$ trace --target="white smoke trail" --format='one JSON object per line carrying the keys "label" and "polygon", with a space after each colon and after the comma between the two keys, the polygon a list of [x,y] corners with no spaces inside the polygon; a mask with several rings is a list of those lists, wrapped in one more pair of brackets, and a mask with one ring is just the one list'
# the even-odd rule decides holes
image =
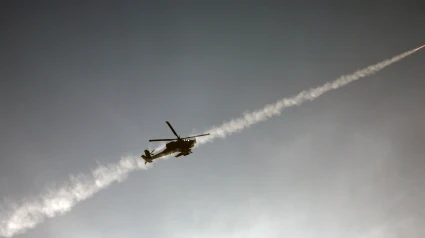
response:
{"label": "white smoke trail", "polygon": [[[1,209],[0,220],[0,236],[5,237],[10,237],[24,232],[42,222],[47,218],[52,218],[58,215],[61,215],[69,211],[79,202],[89,198],[101,190],[105,189],[114,182],[120,182],[126,179],[128,174],[133,171],[143,169],[150,169],[150,163],[147,167],[142,159],[135,156],[122,157],[118,163],[106,165],[106,166],[101,165],[92,171],[91,175],[86,175],[70,176],[70,181],[56,188],[51,189],[35,198],[25,200],[21,205],[9,205],[9,210]],[[234,119],[217,127],[213,127],[209,132],[211,136],[198,138],[198,145],[213,141],[216,138],[224,138],[228,135],[241,130],[259,122],[264,121],[273,116],[279,115],[284,108],[299,105],[304,102],[313,100],[326,92],[336,89],[354,81],[377,72],[393,63],[398,61],[420,49],[425,46],[423,46],[399,55],[392,58],[358,71],[350,75],[343,76],[336,80],[325,84],[319,87],[303,91],[296,96],[280,100],[274,104],[267,105],[262,109],[250,113],[246,113],[242,118]]]}
{"label": "white smoke trail", "polygon": [[43,193],[38,197],[27,199],[20,205],[13,204],[8,206],[10,211],[4,211],[4,209],[0,209],[1,213],[0,218],[0,236],[5,237],[10,237],[24,232],[42,222],[47,218],[51,218],[63,214],[67,212],[80,201],[87,199],[99,191],[107,187],[116,181],[121,182],[126,179],[128,174],[133,171],[139,169],[149,169],[152,165],[145,165],[144,162],[135,156],[122,157],[118,163],[104,165],[100,165],[92,171],[91,175],[84,175],[70,176],[69,182],[57,188],[52,188]]}
{"label": "white smoke trail", "polygon": [[328,91],[334,90],[346,85],[357,80],[373,74],[398,61],[410,55],[425,46],[422,46],[376,64],[372,65],[348,75],[345,75],[331,82],[328,82],[321,86],[307,90],[302,91],[296,95],[292,97],[282,99],[273,104],[267,105],[261,109],[250,113],[245,113],[243,117],[237,118],[224,123],[220,126],[214,127],[204,133],[209,133],[212,135],[205,137],[201,137],[197,139],[198,143],[196,144],[202,144],[213,141],[216,138],[223,138],[234,133],[242,130],[255,124],[266,120],[281,113],[283,109],[290,107],[299,105],[307,101],[312,101]]}

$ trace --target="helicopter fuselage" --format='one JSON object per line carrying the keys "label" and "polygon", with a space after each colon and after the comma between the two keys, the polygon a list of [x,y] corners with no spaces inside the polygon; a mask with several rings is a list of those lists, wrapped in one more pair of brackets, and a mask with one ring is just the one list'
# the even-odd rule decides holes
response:
{"label": "helicopter fuselage", "polygon": [[172,141],[168,143],[167,142],[166,147],[163,151],[159,153],[154,155],[153,152],[149,152],[149,150],[145,150],[141,157],[145,160],[145,164],[148,163],[152,163],[153,160],[157,158],[169,155],[175,153],[180,153],[175,156],[175,157],[184,156],[186,156],[192,153],[191,148],[193,148],[194,147],[196,143],[196,139],[188,139],[191,138],[209,135],[209,133],[181,138],[176,132],[168,121],[166,121],[167,124],[177,138],[178,139],[153,139],[149,140],[149,142],[158,141]]}
{"label": "helicopter fuselage", "polygon": [[192,140],[186,139],[180,139],[182,140],[173,141],[166,144],[166,148],[169,149],[174,150],[185,151],[189,150],[194,147],[196,143],[196,139]]}

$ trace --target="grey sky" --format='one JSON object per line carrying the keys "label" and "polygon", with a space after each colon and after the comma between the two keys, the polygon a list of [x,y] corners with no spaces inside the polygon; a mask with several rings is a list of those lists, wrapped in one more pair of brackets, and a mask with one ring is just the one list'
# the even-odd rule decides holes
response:
{"label": "grey sky", "polygon": [[[100,163],[116,162],[122,154],[141,154],[150,139],[172,136],[164,121],[169,120],[181,136],[204,130],[240,115],[246,110],[254,110],[285,96],[294,94],[421,45],[425,43],[423,6],[401,1],[383,1],[347,3],[301,3],[277,1],[261,4],[252,2],[236,3],[223,2],[185,3],[111,2],[61,4],[47,1],[43,4],[4,3],[1,8],[0,103],[2,114],[0,126],[0,196],[12,201],[38,194],[49,183],[66,181],[69,174],[86,173]],[[326,95],[316,101],[285,110],[283,115],[222,140],[197,148],[192,155],[158,162],[152,170],[133,174],[124,183],[116,184],[78,205],[66,215],[49,220],[19,237],[52,237],[59,238],[92,237],[317,237],[420,237],[424,235],[424,149],[422,145],[425,138],[424,89],[424,52],[419,52],[373,76]]]}

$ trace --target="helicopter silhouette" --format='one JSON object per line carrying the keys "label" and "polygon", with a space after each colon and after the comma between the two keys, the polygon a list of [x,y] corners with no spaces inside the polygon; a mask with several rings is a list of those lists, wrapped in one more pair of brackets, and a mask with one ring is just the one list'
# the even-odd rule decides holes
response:
{"label": "helicopter silhouette", "polygon": [[162,157],[175,153],[180,152],[174,157],[186,156],[192,153],[192,149],[196,143],[196,139],[189,139],[192,138],[210,135],[209,133],[186,137],[182,138],[178,135],[174,129],[168,121],[166,122],[174,134],[178,138],[172,139],[152,139],[148,142],[168,141],[172,141],[166,144],[166,148],[161,152],[155,155],[153,153],[155,149],[150,152],[148,150],[144,150],[144,154],[140,156],[145,160],[145,164],[154,162],[152,160]]}

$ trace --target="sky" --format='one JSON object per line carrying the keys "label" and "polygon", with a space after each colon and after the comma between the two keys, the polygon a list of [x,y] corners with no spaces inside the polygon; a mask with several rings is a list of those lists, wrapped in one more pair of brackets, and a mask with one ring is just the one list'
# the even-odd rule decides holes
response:
{"label": "sky", "polygon": [[[165,122],[169,121],[181,136],[203,131],[265,105],[425,44],[423,4],[413,1],[356,1],[352,3],[277,1],[101,1],[62,3],[51,1],[2,3],[0,10],[2,36],[0,40],[0,198],[5,204],[38,195],[46,186],[66,182],[70,174],[88,173],[99,164],[115,163],[124,155],[140,155],[144,149],[156,147],[148,139],[173,137]],[[322,96],[316,100],[284,111],[281,115],[225,138],[196,148],[190,156],[158,161],[150,170],[132,173],[126,181],[117,183],[75,206],[70,212],[45,222],[17,237],[76,238],[148,237],[156,238],[323,237],[359,237],[364,238],[425,237],[425,166],[423,142],[425,138],[425,83],[424,52],[418,52],[374,75]]]}

